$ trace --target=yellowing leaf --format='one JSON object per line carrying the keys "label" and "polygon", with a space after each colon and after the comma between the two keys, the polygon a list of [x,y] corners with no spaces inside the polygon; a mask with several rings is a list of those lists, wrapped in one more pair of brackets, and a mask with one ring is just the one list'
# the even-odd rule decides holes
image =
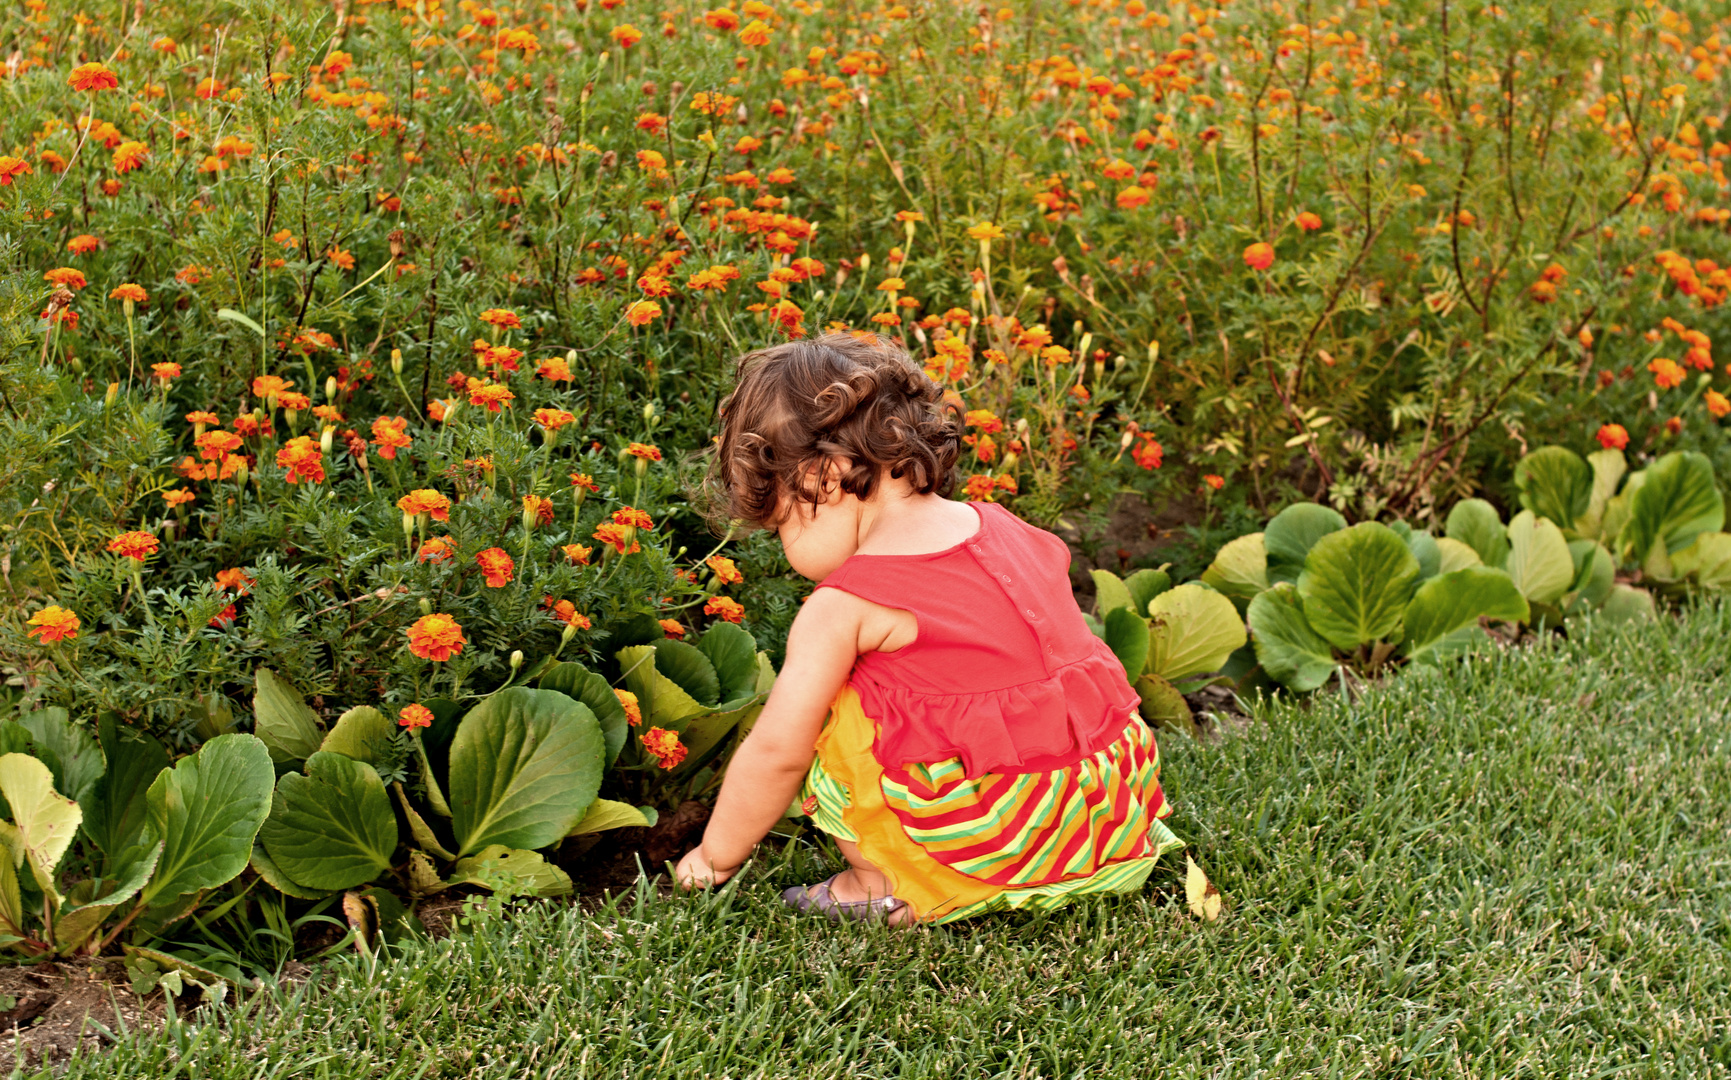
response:
{"label": "yellowing leaf", "polygon": [[1210,922],[1219,919],[1223,908],[1223,897],[1194,860],[1186,852],[1186,892],[1188,904],[1193,915]]}

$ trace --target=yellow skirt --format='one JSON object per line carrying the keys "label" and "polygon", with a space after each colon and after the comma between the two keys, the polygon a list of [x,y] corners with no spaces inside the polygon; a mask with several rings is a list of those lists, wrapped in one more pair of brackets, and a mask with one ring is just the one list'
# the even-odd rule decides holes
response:
{"label": "yellow skirt", "polygon": [[863,856],[888,877],[893,895],[907,903],[921,921],[942,923],[1004,909],[1052,909],[1082,894],[1131,891],[1143,885],[1160,855],[1184,845],[1162,822],[1171,811],[1160,790],[1158,749],[1151,731],[1133,714],[1118,741],[1072,765],[1046,773],[992,774],[968,779],[958,759],[910,766],[905,780],[886,774],[872,753],[877,723],[864,715],[857,692],[848,685],[839,693],[817,744],[817,757],[804,783],[802,809],[824,833],[858,844]]}

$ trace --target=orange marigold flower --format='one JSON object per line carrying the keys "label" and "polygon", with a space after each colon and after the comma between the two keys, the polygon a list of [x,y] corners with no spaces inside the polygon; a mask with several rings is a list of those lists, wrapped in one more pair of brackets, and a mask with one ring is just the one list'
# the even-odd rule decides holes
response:
{"label": "orange marigold flower", "polygon": [[421,617],[407,629],[411,652],[417,657],[438,662],[446,661],[461,652],[467,641],[460,624],[449,614],[433,613]]}
{"label": "orange marigold flower", "polygon": [[631,532],[627,527],[608,522],[599,524],[591,538],[611,547],[622,555],[633,553],[640,551],[640,545],[633,540],[627,545],[627,538]]}
{"label": "orange marigold flower", "polygon": [[1260,271],[1265,270],[1272,265],[1275,255],[1272,245],[1266,242],[1257,242],[1246,247],[1243,252],[1243,260],[1248,267]]}
{"label": "orange marigold flower", "polygon": [[1119,208],[1125,210],[1130,210],[1138,208],[1150,202],[1151,196],[1147,189],[1138,185],[1132,185],[1122,190],[1116,197],[1116,203]]}
{"label": "orange marigold flower", "polygon": [[1223,477],[1215,474],[1208,474],[1203,477],[1204,484],[1211,489],[1217,491],[1223,488],[1225,482]]}
{"label": "orange marigold flower", "polygon": [[414,703],[404,707],[399,714],[399,725],[412,731],[417,729],[430,727],[434,720],[434,714],[426,707],[418,703]]}
{"label": "orange marigold flower", "polygon": [[101,62],[90,62],[74,68],[68,79],[68,84],[76,91],[99,91],[117,88],[119,84],[118,75]]}
{"label": "orange marigold flower", "polygon": [[523,495],[524,514],[537,525],[550,525],[554,519],[554,512],[553,503],[550,498],[532,494]]}
{"label": "orange marigold flower", "polygon": [[688,753],[688,748],[681,743],[676,732],[654,726],[641,736],[641,740],[645,749],[656,758],[659,767],[666,770],[671,770],[683,762]]}
{"label": "orange marigold flower", "polygon": [[397,505],[404,514],[429,514],[433,521],[448,521],[449,511],[451,504],[448,498],[432,489],[417,489],[399,499]]}
{"label": "orange marigold flower", "polygon": [[173,362],[152,363],[153,377],[165,383],[182,376],[182,369],[180,364]]}
{"label": "orange marigold flower", "polygon": [[553,381],[572,381],[574,377],[565,358],[550,358],[541,362],[537,368],[535,374],[540,377]]}
{"label": "orange marigold flower", "polygon": [[189,490],[181,489],[173,489],[161,492],[163,500],[170,506],[179,506],[193,501],[196,497],[195,493]]}
{"label": "orange marigold flower", "polygon": [[482,311],[478,317],[481,321],[502,329],[520,328],[522,325],[519,316],[515,313],[506,309],[491,308]]}
{"label": "orange marigold flower", "polygon": [[677,621],[672,619],[661,619],[657,621],[667,637],[674,640],[683,640],[686,635],[685,627]]}
{"label": "orange marigold flower", "polygon": [[1301,231],[1311,231],[1321,228],[1323,223],[1319,215],[1313,212],[1306,211],[1298,214],[1295,219],[1295,223]]}
{"label": "orange marigold flower", "polygon": [[593,493],[599,491],[598,483],[587,473],[570,473],[569,476],[572,486]]}
{"label": "orange marigold flower", "polygon": [[1131,452],[1133,460],[1141,467],[1148,470],[1160,468],[1163,463],[1163,447],[1157,440],[1143,433],[1140,443]]}
{"label": "orange marigold flower", "polygon": [[35,638],[40,644],[51,644],[64,640],[74,640],[81,623],[76,614],[57,605],[48,605],[36,612],[28,621],[27,637]]}
{"label": "orange marigold flower", "polygon": [[515,400],[515,395],[505,386],[501,384],[488,383],[470,377],[465,384],[472,404],[485,406],[489,412],[500,412],[503,404]]}
{"label": "orange marigold flower", "polygon": [[771,36],[771,31],[768,25],[761,21],[754,19],[739,32],[739,40],[744,44],[750,46],[761,46],[767,44]]}
{"label": "orange marigold flower", "polygon": [[1674,436],[1681,433],[1683,426],[1683,422],[1681,418],[1677,416],[1672,416],[1666,420],[1665,425],[1667,432]]}
{"label": "orange marigold flower", "polygon": [[649,530],[655,528],[649,513],[633,507],[627,506],[615,511],[612,515],[612,520],[615,524],[625,527],[631,527]]}
{"label": "orange marigold flower", "polygon": [[704,19],[708,26],[718,31],[725,32],[730,32],[739,26],[739,18],[736,12],[729,8],[711,9],[705,13]]}
{"label": "orange marigold flower", "polygon": [[719,582],[725,585],[743,583],[743,574],[738,570],[734,561],[728,558],[717,555],[707,558],[706,564],[716,576]]}
{"label": "orange marigold flower", "polygon": [[254,397],[265,398],[281,394],[294,386],[292,381],[274,376],[260,376],[253,379],[250,389]]}
{"label": "orange marigold flower", "polygon": [[1647,370],[1653,374],[1655,382],[1660,389],[1670,389],[1682,384],[1686,375],[1685,370],[1673,360],[1663,357],[1657,357],[1647,365]]}
{"label": "orange marigold flower", "polygon": [[562,545],[561,549],[571,564],[576,565],[588,565],[593,549],[588,546],[576,544]]}
{"label": "orange marigold flower", "polygon": [[226,431],[214,430],[202,433],[195,438],[194,443],[202,459],[219,461],[240,448],[243,441],[239,435]]}
{"label": "orange marigold flower", "polygon": [[379,447],[379,456],[387,460],[394,459],[398,450],[407,448],[412,445],[412,438],[406,435],[407,417],[377,417],[372,424],[372,444]]}
{"label": "orange marigold flower", "polygon": [[628,49],[640,41],[643,36],[642,32],[632,25],[627,23],[614,27],[610,32],[611,39],[623,48]]}
{"label": "orange marigold flower", "polygon": [[547,408],[537,408],[534,413],[534,421],[545,430],[549,432],[557,432],[560,428],[576,422],[575,415],[566,410]]}
{"label": "orange marigold flower", "polygon": [[642,327],[658,318],[664,313],[660,305],[651,300],[639,300],[631,303],[626,310],[626,319],[633,327]]}
{"label": "orange marigold flower", "polygon": [[108,551],[141,562],[160,548],[159,539],[149,532],[136,530],[122,533],[110,540],[107,546]]}
{"label": "orange marigold flower", "polygon": [[991,222],[983,222],[968,228],[967,233],[973,239],[986,242],[1005,236],[1003,229]]}
{"label": "orange marigold flower", "polygon": [[1001,419],[991,410],[979,409],[966,412],[964,419],[966,425],[980,428],[982,434],[993,434],[1003,431],[1003,425]]}
{"label": "orange marigold flower", "polygon": [[243,568],[235,567],[219,571],[214,578],[217,588],[224,590],[231,590],[240,595],[247,595],[255,579],[248,575]]}
{"label": "orange marigold flower", "polygon": [[477,552],[475,560],[484,573],[486,586],[495,588],[502,587],[510,582],[514,575],[514,561],[503,548],[494,547]]}
{"label": "orange marigold flower", "polygon": [[203,410],[196,410],[185,414],[184,418],[186,422],[196,425],[216,426],[221,424],[221,419],[217,414]]}
{"label": "orange marigold flower", "polygon": [[731,598],[723,596],[714,596],[705,604],[704,613],[732,623],[739,623],[744,615],[744,608],[742,604]]}
{"label": "orange marigold flower", "polygon": [[637,696],[632,692],[627,690],[615,689],[613,691],[626,715],[629,726],[639,726],[642,720],[641,708]]}
{"label": "orange marigold flower", "polygon": [[650,461],[658,462],[664,459],[662,453],[655,445],[633,442],[626,448],[627,455]]}
{"label": "orange marigold flower", "polygon": [[1704,404],[1714,418],[1724,418],[1731,410],[1731,400],[1716,390],[1708,389],[1704,396]]}
{"label": "orange marigold flower", "polygon": [[450,561],[454,554],[454,548],[450,539],[444,537],[428,538],[417,551],[418,561],[441,563]]}
{"label": "orange marigold flower", "polygon": [[68,252],[75,255],[80,255],[88,253],[97,249],[101,242],[96,236],[88,234],[80,234],[70,239],[67,244]]}
{"label": "orange marigold flower", "polygon": [[112,159],[113,168],[117,173],[124,174],[141,167],[150,154],[147,145],[138,141],[125,141],[113,148]]}
{"label": "orange marigold flower", "polygon": [[33,167],[26,160],[8,155],[0,155],[0,187],[9,186],[17,176],[34,173]]}
{"label": "orange marigold flower", "polygon": [[996,489],[996,482],[990,474],[973,474],[968,480],[964,488],[964,493],[969,501],[993,501],[993,494]]}
{"label": "orange marigold flower", "polygon": [[290,440],[277,454],[276,463],[286,470],[285,480],[289,483],[309,482],[318,483],[325,479],[322,451],[318,442],[308,436],[300,436]]}
{"label": "orange marigold flower", "polygon": [[48,270],[43,276],[44,280],[56,285],[76,291],[86,287],[88,283],[84,274],[76,269],[67,267],[62,267]]}
{"label": "orange marigold flower", "polygon": [[220,629],[227,629],[233,625],[238,616],[237,608],[234,603],[229,603],[207,622],[208,626]]}
{"label": "orange marigold flower", "polygon": [[284,391],[277,396],[277,404],[282,408],[291,412],[305,411],[311,406],[311,399],[305,394],[292,391]]}
{"label": "orange marigold flower", "polygon": [[592,628],[592,622],[589,617],[577,611],[574,604],[568,600],[561,600],[551,605],[551,613],[556,620],[569,627],[586,630]]}

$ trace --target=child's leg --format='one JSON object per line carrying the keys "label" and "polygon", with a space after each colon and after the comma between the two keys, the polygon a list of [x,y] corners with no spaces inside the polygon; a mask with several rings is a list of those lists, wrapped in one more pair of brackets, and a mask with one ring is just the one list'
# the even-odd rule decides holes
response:
{"label": "child's leg", "polygon": [[[831,885],[831,894],[834,899],[844,902],[862,901],[892,895],[888,879],[863,855],[856,843],[838,838],[833,838],[850,865],[850,869],[837,877]],[[911,909],[905,904],[891,914],[888,921],[890,925],[903,925],[915,922]]]}

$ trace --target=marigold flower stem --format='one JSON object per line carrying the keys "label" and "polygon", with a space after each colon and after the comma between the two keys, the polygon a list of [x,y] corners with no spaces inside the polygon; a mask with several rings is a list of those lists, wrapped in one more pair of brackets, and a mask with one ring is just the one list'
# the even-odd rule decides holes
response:
{"label": "marigold flower stem", "polygon": [[128,382],[129,386],[136,380],[136,343],[132,310],[133,305],[131,300],[125,302],[129,342],[129,371]]}

